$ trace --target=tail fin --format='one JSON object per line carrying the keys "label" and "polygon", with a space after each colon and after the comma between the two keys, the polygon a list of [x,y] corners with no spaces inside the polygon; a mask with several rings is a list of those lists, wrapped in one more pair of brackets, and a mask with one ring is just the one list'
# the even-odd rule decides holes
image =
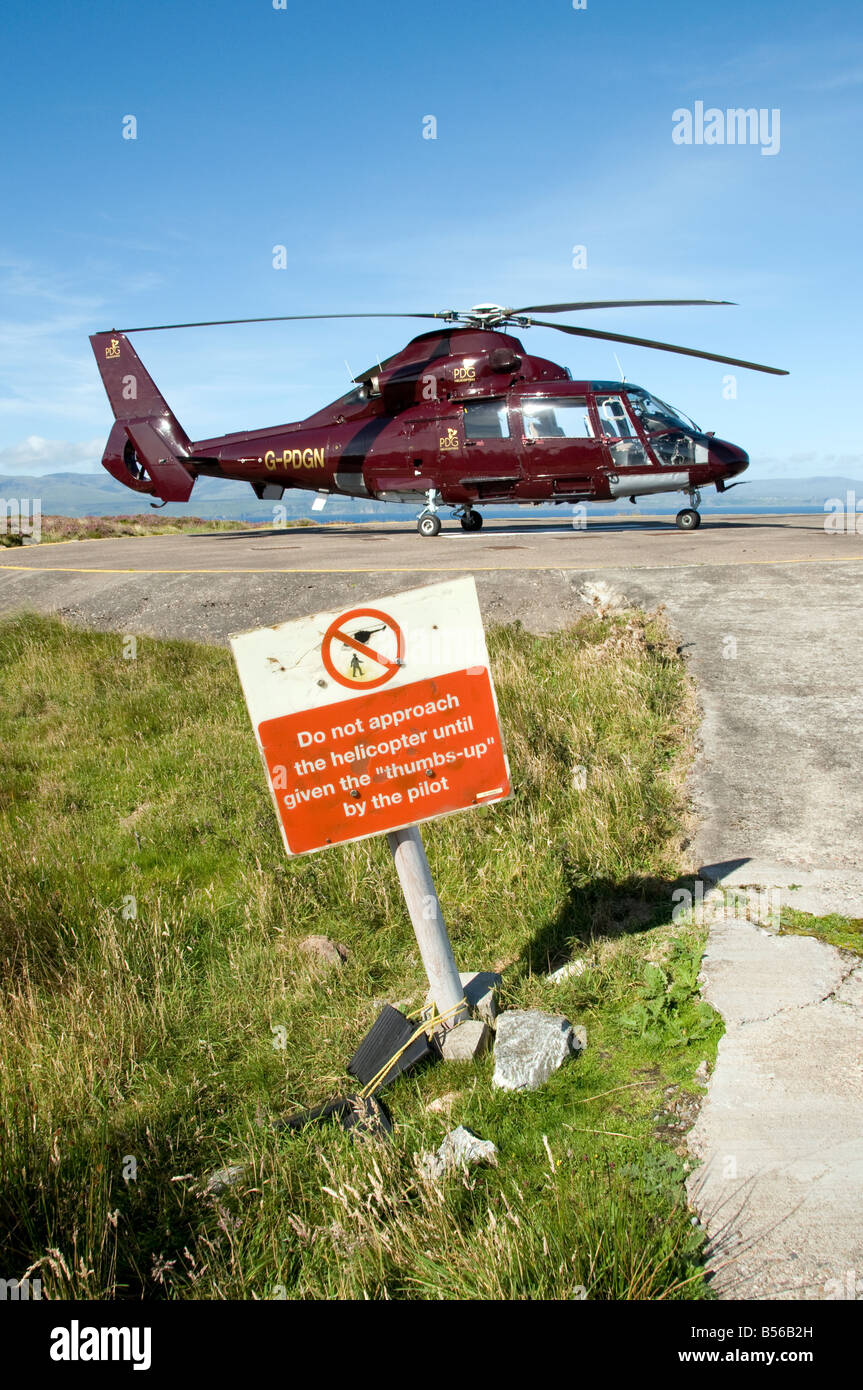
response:
{"label": "tail fin", "polygon": [[106,392],[117,422],[112,430],[102,461],[108,472],[134,490],[158,495],[164,501],[187,502],[194,485],[195,475],[185,464],[192,452],[190,441],[124,334],[100,333],[91,336],[90,340]]}

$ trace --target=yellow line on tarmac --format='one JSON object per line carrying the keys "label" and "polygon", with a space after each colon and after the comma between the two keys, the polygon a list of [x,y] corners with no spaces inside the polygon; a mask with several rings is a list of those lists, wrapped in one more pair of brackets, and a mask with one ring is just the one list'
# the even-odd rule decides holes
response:
{"label": "yellow line on tarmac", "polygon": [[149,575],[225,575],[389,573],[438,573],[448,570],[464,570],[470,572],[508,572],[615,569],[652,570],[657,569],[839,563],[863,561],[862,554],[847,556],[782,558],[753,560],[727,559],[704,560],[685,564],[643,564],[620,562],[590,562],[529,565],[478,565],[469,563],[461,565],[434,565],[315,567],[230,568],[166,569],[53,566],[32,566],[0,564],[0,569],[36,573],[134,574]]}

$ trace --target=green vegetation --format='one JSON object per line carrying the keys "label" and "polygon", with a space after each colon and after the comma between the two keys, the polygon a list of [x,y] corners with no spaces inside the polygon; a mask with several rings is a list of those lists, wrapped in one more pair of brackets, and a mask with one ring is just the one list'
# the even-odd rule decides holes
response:
{"label": "green vegetation", "polygon": [[826,943],[863,956],[863,918],[850,919],[837,914],[830,914],[821,917],[791,908],[783,908],[780,918],[780,932],[794,934],[815,936]]}
{"label": "green vegetation", "polygon": [[[34,615],[0,623],[0,967],[3,975],[0,1057],[1,1224],[5,1275],[41,1274],[45,1296],[215,1298],[695,1298],[709,1296],[700,1267],[702,1237],[685,1205],[685,1135],[700,1093],[695,1068],[714,1055],[721,1024],[695,992],[703,930],[671,923],[672,891],[679,874],[694,707],[687,677],[660,618],[634,613],[592,616],[544,639],[509,625],[488,635],[516,793],[510,802],[428,824],[423,835],[460,966],[502,970],[506,1007],[542,1006],[587,1026],[588,1048],[531,1095],[495,1092],[490,1057],[476,1067],[434,1067],[400,1080],[385,1094],[397,1124],[393,1141],[358,1141],[335,1127],[286,1134],[270,1121],[345,1087],[344,1064],[386,1000],[417,1008],[426,993],[423,972],[385,842],[377,839],[294,860],[285,859],[231,657],[222,649],[141,639],[132,660],[121,636],[81,633]],[[498,1145],[500,1165],[428,1184],[413,1160],[458,1122]],[[297,950],[308,933],[325,933],[349,949],[339,970]],[[203,1178],[226,1164],[248,1164],[248,1178],[217,1198],[203,1195]],[[586,962],[584,972],[552,985],[543,975],[573,954]]]}
{"label": "green vegetation", "polygon": [[[248,521],[209,519],[191,516],[163,516],[143,513],[139,514],[108,516],[73,516],[48,515],[41,518],[41,544],[77,540],[109,539],[120,537],[143,537],[202,532],[263,531],[275,529],[272,518],[262,521]],[[322,523],[305,518],[289,518],[278,529],[310,526]],[[0,533],[0,545],[22,545],[22,537],[15,534]]]}

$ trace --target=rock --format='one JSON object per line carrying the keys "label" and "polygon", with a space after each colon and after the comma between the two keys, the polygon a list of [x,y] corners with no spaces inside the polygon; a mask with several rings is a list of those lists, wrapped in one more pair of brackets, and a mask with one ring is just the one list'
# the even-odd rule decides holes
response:
{"label": "rock", "polygon": [[583,601],[592,605],[600,614],[624,612],[631,606],[629,600],[622,594],[605,581],[585,583],[579,592],[579,596]]}
{"label": "rock", "polygon": [[705,1058],[698,1065],[695,1071],[695,1080],[701,1084],[706,1085],[709,1079],[709,1067]]}
{"label": "rock", "polygon": [[495,1049],[494,1087],[508,1090],[533,1090],[542,1085],[574,1051],[580,1051],[586,1041],[585,1031],[574,1043],[572,1025],[565,1017],[536,1010],[511,1010],[502,1014],[498,1021]]}
{"label": "rock", "polygon": [[[501,982],[501,976],[493,972],[460,972],[460,980],[472,1017],[493,1027],[497,1016],[497,995]],[[426,996],[426,1008],[432,1004],[431,993]]]}
{"label": "rock", "polygon": [[242,1181],[248,1170],[244,1165],[231,1165],[222,1169],[214,1171],[208,1178],[204,1189],[205,1195],[215,1196],[219,1195],[231,1187]]}
{"label": "rock", "polygon": [[560,983],[574,976],[579,976],[584,973],[587,967],[586,962],[582,959],[575,959],[566,963],[558,969],[549,974],[545,978],[547,983],[555,984]]}
{"label": "rock", "polygon": [[501,976],[493,972],[477,972],[460,975],[460,979],[465,991],[465,996],[472,1014],[477,1019],[493,1027],[498,1014],[498,993],[501,983]]}
{"label": "rock", "polygon": [[448,1092],[430,1102],[425,1108],[428,1113],[448,1113],[459,1096],[459,1092]]}
{"label": "rock", "polygon": [[442,1046],[443,1060],[447,1062],[459,1062],[472,1061],[487,1051],[490,1045],[492,1034],[488,1025],[478,1020],[469,1020],[450,1030],[444,1035]]}
{"label": "rock", "polygon": [[303,953],[321,960],[330,965],[341,966],[348,957],[347,947],[333,942],[328,937],[321,935],[311,935],[299,943],[299,948]]}
{"label": "rock", "polygon": [[587,1028],[583,1025],[574,1025],[570,1042],[571,1049],[576,1056],[587,1048]]}
{"label": "rock", "polygon": [[447,1134],[436,1153],[423,1153],[421,1157],[421,1165],[424,1176],[431,1180],[435,1180],[460,1167],[484,1163],[497,1166],[497,1147],[490,1141],[484,1141],[463,1126],[459,1126]]}

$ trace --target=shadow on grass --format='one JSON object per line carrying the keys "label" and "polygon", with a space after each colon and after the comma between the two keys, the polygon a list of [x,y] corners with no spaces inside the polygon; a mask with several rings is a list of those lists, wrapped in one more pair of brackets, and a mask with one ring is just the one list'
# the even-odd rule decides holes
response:
{"label": "shadow on grass", "polygon": [[542,927],[525,946],[515,967],[516,974],[537,974],[550,972],[566,962],[579,948],[588,947],[595,942],[640,934],[670,922],[678,902],[685,902],[679,890],[692,891],[693,875],[669,879],[653,876],[633,876],[621,882],[599,879],[584,885],[572,884],[565,903],[558,915]]}

